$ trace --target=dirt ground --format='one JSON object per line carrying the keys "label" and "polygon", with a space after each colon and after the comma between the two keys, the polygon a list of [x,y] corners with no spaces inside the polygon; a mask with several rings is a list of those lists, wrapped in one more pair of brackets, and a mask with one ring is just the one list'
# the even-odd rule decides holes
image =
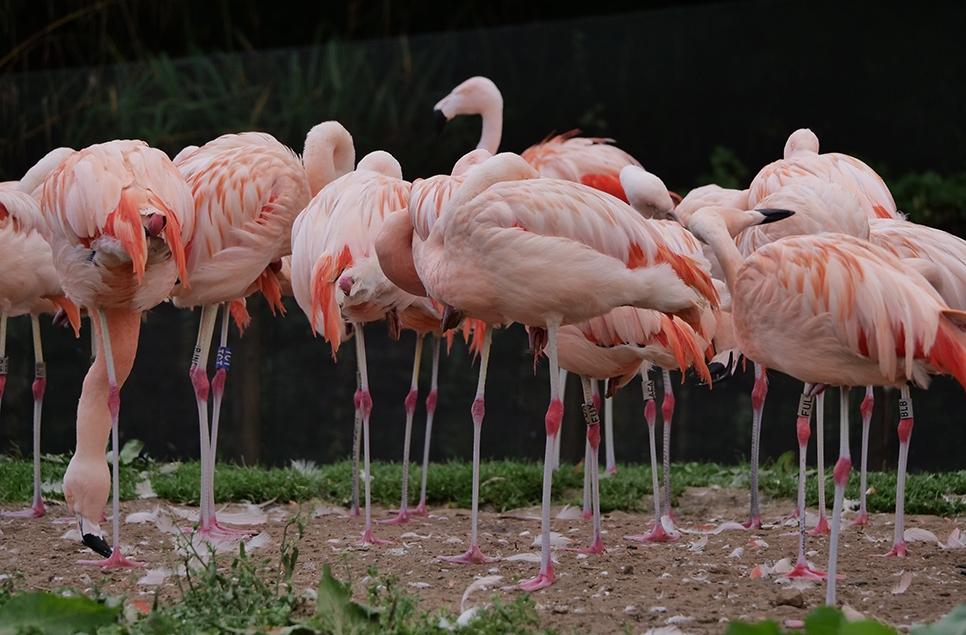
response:
{"label": "dirt ground", "polygon": [[[544,624],[566,633],[642,633],[672,624],[685,633],[722,633],[728,620],[803,620],[809,610],[824,603],[825,583],[792,583],[769,571],[786,558],[794,562],[797,542],[794,528],[777,519],[793,510],[793,502],[764,500],[765,528],[756,532],[684,533],[676,543],[636,544],[622,537],[644,531],[650,516],[617,512],[604,516],[606,554],[588,556],[557,550],[556,584],[533,595]],[[363,519],[340,516],[339,509],[326,504],[266,505],[258,553],[276,555],[285,520],[301,511],[308,520],[294,583],[299,589],[315,589],[324,563],[330,563],[337,578],[364,581],[367,567],[397,574],[401,583],[423,598],[423,609],[447,607],[455,613],[485,601],[494,592],[510,598],[514,582],[534,576],[540,565],[508,557],[538,553],[539,509],[481,513],[481,548],[485,554],[505,558],[492,565],[471,566],[442,563],[435,556],[460,554],[468,545],[469,511],[458,509],[434,510],[430,516],[405,525],[377,525],[376,536],[394,541],[391,546],[353,547],[361,532]],[[893,531],[892,515],[876,514],[867,529],[847,528],[843,534],[838,570],[847,576],[838,583],[839,603],[904,630],[920,622],[937,620],[964,599],[966,549],[944,548],[932,541],[909,542],[909,558],[874,558],[890,549]],[[67,586],[84,589],[104,575],[102,592],[150,602],[157,589],[173,590],[170,568],[177,560],[172,551],[172,535],[161,530],[170,517],[164,512],[160,522],[122,523],[121,545],[131,545],[132,555],[148,565],[144,569],[105,572],[76,562],[94,556],[74,537],[64,537],[74,525],[53,523],[51,519],[68,515],[65,506],[53,505],[45,518],[34,520],[3,519],[0,541],[0,574],[22,573],[24,585],[41,590]],[[688,490],[674,512],[680,528],[700,532],[725,521],[746,520],[748,492],[711,488]],[[907,527],[930,531],[945,545],[953,529],[966,527],[966,518],[907,517]],[[592,535],[591,520],[554,518],[553,531],[584,545]],[[809,561],[824,571],[827,565],[828,536],[808,537]],[[124,502],[121,516],[171,507],[154,499]],[[462,597],[475,578],[499,576],[493,587]],[[374,518],[387,518],[387,510],[375,509]],[[186,527],[190,522],[174,514],[175,523]],[[223,514],[241,508],[233,504]]]}

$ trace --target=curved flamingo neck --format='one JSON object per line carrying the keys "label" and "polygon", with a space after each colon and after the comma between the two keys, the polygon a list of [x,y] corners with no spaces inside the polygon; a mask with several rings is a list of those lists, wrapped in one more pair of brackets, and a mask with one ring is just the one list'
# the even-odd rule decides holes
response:
{"label": "curved flamingo neck", "polygon": [[502,98],[499,103],[486,105],[480,112],[482,119],[482,125],[481,136],[476,148],[486,150],[491,154],[497,154],[502,136],[503,115],[502,108]]}
{"label": "curved flamingo neck", "polygon": [[355,163],[355,151],[352,137],[344,127],[337,122],[324,122],[312,128],[306,137],[303,153],[303,164],[313,197],[326,185],[341,176],[353,170]]}

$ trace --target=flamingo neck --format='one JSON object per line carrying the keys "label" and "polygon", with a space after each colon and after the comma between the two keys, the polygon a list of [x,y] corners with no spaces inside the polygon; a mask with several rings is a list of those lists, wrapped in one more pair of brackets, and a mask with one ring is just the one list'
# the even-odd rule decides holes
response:
{"label": "flamingo neck", "polygon": [[497,154],[502,136],[502,125],[503,121],[502,104],[502,98],[498,103],[488,104],[482,109],[480,113],[482,117],[482,127],[481,136],[476,148],[486,150],[492,154]]}

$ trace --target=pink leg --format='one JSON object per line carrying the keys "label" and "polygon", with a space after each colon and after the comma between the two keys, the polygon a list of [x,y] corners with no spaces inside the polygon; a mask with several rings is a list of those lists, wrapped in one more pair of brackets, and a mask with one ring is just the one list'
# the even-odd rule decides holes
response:
{"label": "pink leg", "polygon": [[652,532],[635,535],[624,536],[625,539],[640,542],[664,542],[677,540],[681,534],[666,531],[662,523],[660,488],[658,478],[655,434],[656,414],[655,391],[654,382],[648,379],[646,367],[642,367],[641,372],[643,393],[645,402],[644,415],[648,426],[652,474],[652,487],[655,516],[655,527]]}
{"label": "pink leg", "polygon": [[[797,421],[797,433],[799,444],[799,486],[797,504],[799,510],[805,510],[805,479],[807,446],[810,435],[810,417],[814,401],[814,397],[804,392],[800,397],[799,414]],[[814,580],[825,579],[826,574],[810,567],[805,558],[805,540],[806,534],[804,513],[799,513],[799,545],[797,561],[795,566],[785,577],[799,577]]]}
{"label": "pink leg", "polygon": [[485,382],[493,328],[487,325],[485,330],[477,392],[471,410],[474,427],[472,502],[471,521],[471,544],[467,552],[459,556],[441,557],[439,559],[446,562],[461,564],[482,564],[496,562],[499,558],[485,557],[478,546],[479,471],[480,467],[480,444],[482,423],[485,411],[484,402]]}
{"label": "pink leg", "polygon": [[815,396],[816,422],[817,465],[818,505],[818,520],[816,526],[807,532],[811,535],[828,535],[830,531],[826,514],[825,481],[824,452],[824,391]]}
{"label": "pink leg", "polygon": [[902,386],[899,405],[900,419],[898,427],[899,444],[899,459],[897,469],[897,481],[894,544],[892,550],[884,556],[904,557],[908,555],[907,547],[904,538],[904,503],[905,481],[909,444],[914,423],[912,403],[909,386]]}
{"label": "pink leg", "polygon": [[355,544],[359,546],[393,544],[389,541],[377,539],[372,532],[371,509],[371,475],[369,445],[369,425],[372,401],[368,385],[366,353],[363,332],[363,325],[359,323],[353,323],[353,328],[356,340],[356,355],[361,388],[360,408],[362,413],[364,472],[363,476],[365,495],[365,526],[362,538]]}
{"label": "pink leg", "polygon": [[868,524],[868,516],[866,503],[867,493],[867,468],[868,448],[870,424],[874,406],[874,392],[872,386],[867,386],[865,396],[861,404],[862,428],[861,462],[860,481],[860,508],[858,516],[851,524],[851,526],[863,526]]}
{"label": "pink leg", "polygon": [[411,385],[411,389],[405,400],[406,420],[406,425],[404,437],[404,447],[402,469],[402,495],[400,508],[396,516],[392,519],[378,521],[384,524],[397,524],[409,522],[408,499],[409,457],[413,417],[418,396],[418,378],[424,334],[418,332]]}
{"label": "pink leg", "polygon": [[426,504],[427,478],[429,465],[430,446],[432,429],[438,394],[438,369],[441,344],[441,335],[434,335],[431,383],[430,392],[426,399],[426,421],[421,479],[421,491],[419,503],[415,510],[410,513],[413,515],[424,516],[428,515]]}
{"label": "pink leg", "polygon": [[592,388],[592,383],[596,388],[596,382],[582,375],[581,377],[584,393],[584,416],[587,427],[587,442],[590,449],[589,460],[586,464],[588,473],[591,479],[592,497],[592,510],[594,530],[594,535],[591,545],[585,548],[569,550],[587,554],[600,554],[606,552],[602,540],[599,491],[598,454],[600,442],[600,425],[598,405],[600,396]]}
{"label": "pink leg", "polygon": [[357,517],[361,515],[360,507],[359,466],[361,453],[362,435],[362,406],[363,396],[359,374],[357,372],[357,389],[353,395],[355,413],[354,420],[353,440],[352,471],[352,482],[351,507],[349,513],[349,517]]}
{"label": "pink leg", "polygon": [[670,444],[672,420],[675,402],[669,371],[662,368],[662,376],[664,388],[664,397],[662,405],[663,429],[663,467],[664,489],[664,514],[670,522],[672,529],[674,521],[671,503],[670,468]]}
{"label": "pink leg", "polygon": [[119,543],[119,442],[118,437],[119,391],[108,329],[108,322],[106,313],[104,309],[98,309],[106,365],[109,382],[109,390],[108,403],[111,416],[112,426],[111,434],[113,457],[112,465],[113,547],[111,554],[105,560],[95,561],[81,560],[79,564],[91,564],[107,568],[132,567],[143,567],[146,563],[133,562],[122,555]]}
{"label": "pink leg", "polygon": [[[541,553],[541,568],[539,574],[533,578],[520,583],[519,588],[528,591],[534,591],[550,586],[555,579],[551,556],[550,533],[550,509],[552,485],[552,468],[553,446],[560,427],[563,413],[563,405],[559,397],[559,378],[557,348],[556,326],[551,326],[547,329],[548,341],[545,351],[548,357],[551,386],[550,402],[545,419],[545,425],[547,436],[544,471],[541,534],[542,538]],[[592,480],[596,475],[596,464],[593,471]]]}
{"label": "pink leg", "polygon": [[835,489],[831,536],[829,544],[829,559],[826,604],[835,606],[836,600],[835,589],[837,557],[840,529],[842,508],[845,490],[848,481],[851,465],[849,446],[849,429],[848,425],[849,409],[849,387],[842,386],[840,390],[840,410],[841,414],[840,437],[840,456],[833,471],[834,477]]}
{"label": "pink leg", "polygon": [[746,529],[754,530],[761,528],[761,520],[759,500],[758,469],[761,424],[763,407],[767,393],[767,382],[766,369],[759,364],[755,364],[755,381],[752,394],[753,418],[750,483],[751,495],[750,516],[748,521],[743,524]]}
{"label": "pink leg", "polygon": [[[31,507],[23,511],[2,513],[6,517],[36,518],[45,515],[45,509],[42,498],[41,487],[41,456],[40,452],[41,430],[41,415],[46,382],[46,369],[41,346],[39,318],[35,315],[31,315],[35,360],[35,378],[32,388],[34,400],[33,425],[33,445],[34,489]],[[2,396],[2,386],[0,386],[0,396]]]}
{"label": "pink leg", "polygon": [[2,404],[2,399],[4,392],[6,380],[9,368],[9,359],[6,355],[7,323],[7,311],[0,311],[0,404]]}
{"label": "pink leg", "polygon": [[616,463],[615,447],[613,425],[613,397],[606,397],[604,401],[604,419],[605,441],[605,459],[606,463],[605,470],[608,474],[616,474],[617,470]]}

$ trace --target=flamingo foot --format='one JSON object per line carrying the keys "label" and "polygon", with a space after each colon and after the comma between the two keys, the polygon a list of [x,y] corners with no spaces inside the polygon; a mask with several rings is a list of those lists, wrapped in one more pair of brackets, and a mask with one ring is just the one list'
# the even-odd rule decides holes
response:
{"label": "flamingo foot", "polygon": [[589,519],[593,518],[593,514],[592,511],[585,511],[581,513],[581,518],[585,519]]}
{"label": "flamingo foot", "polygon": [[519,584],[517,588],[530,592],[542,589],[548,587],[553,584],[555,578],[552,564],[548,564],[547,571],[542,571],[535,577],[529,580],[524,581]]}
{"label": "flamingo foot", "polygon": [[[36,500],[30,508],[16,512],[3,512],[0,516],[10,518],[37,518],[45,515],[46,511],[42,500]],[[68,522],[72,522],[76,519],[68,518]]]}
{"label": "flamingo foot", "polygon": [[670,542],[678,540],[681,534],[667,532],[662,524],[656,524],[654,530],[648,533],[640,534],[636,535],[624,536],[625,539],[637,542]]}
{"label": "flamingo foot", "polygon": [[800,578],[808,580],[823,580],[829,577],[827,573],[811,568],[806,562],[802,561],[797,563],[793,569],[781,577],[794,578]]}
{"label": "flamingo foot", "polygon": [[406,510],[391,510],[397,514],[396,516],[390,519],[377,520],[376,522],[380,524],[402,524],[410,522],[410,513]]}
{"label": "flamingo foot", "polygon": [[591,545],[585,548],[566,548],[565,550],[577,553],[598,555],[606,552],[606,548],[604,546],[601,535],[598,534]]}
{"label": "flamingo foot", "polygon": [[747,530],[752,530],[752,531],[760,529],[762,525],[762,521],[759,513],[758,515],[750,516],[748,521],[742,523],[742,527]]}
{"label": "flamingo foot", "polygon": [[895,543],[891,551],[885,554],[874,554],[878,557],[907,557],[908,553],[905,541],[904,542]]}
{"label": "flamingo foot", "polygon": [[414,516],[418,516],[427,517],[429,514],[426,504],[426,500],[422,498],[416,508],[410,511],[410,515]]}
{"label": "flamingo foot", "polygon": [[617,468],[615,464],[614,466],[607,468],[605,473],[610,474],[616,474],[617,472]]}
{"label": "flamingo foot", "polygon": [[348,517],[352,518],[353,517],[359,517],[361,514],[360,509],[361,508],[357,505],[351,508],[348,514]]}
{"label": "flamingo foot", "polygon": [[867,512],[860,512],[859,516],[848,526],[867,526],[869,523],[868,515]]}
{"label": "flamingo foot", "polygon": [[807,534],[812,535],[830,535],[831,531],[825,514],[821,514],[815,527],[806,531]]}
{"label": "flamingo foot", "polygon": [[500,561],[500,557],[488,557],[483,555],[477,544],[473,544],[466,553],[459,556],[439,556],[438,559],[445,562],[460,564],[487,564]]}
{"label": "flamingo foot", "polygon": [[781,518],[782,521],[797,519],[799,517],[800,511],[798,507],[796,507],[793,512]]}
{"label": "flamingo foot", "polygon": [[78,564],[87,565],[95,565],[104,568],[136,568],[146,566],[146,563],[133,561],[128,559],[121,554],[120,550],[115,548],[112,552],[111,555],[103,560],[84,560],[78,561]]}
{"label": "flamingo foot", "polygon": [[377,539],[372,532],[371,528],[367,528],[364,532],[361,539],[354,545],[360,547],[374,545],[386,545],[395,544],[391,541]]}

